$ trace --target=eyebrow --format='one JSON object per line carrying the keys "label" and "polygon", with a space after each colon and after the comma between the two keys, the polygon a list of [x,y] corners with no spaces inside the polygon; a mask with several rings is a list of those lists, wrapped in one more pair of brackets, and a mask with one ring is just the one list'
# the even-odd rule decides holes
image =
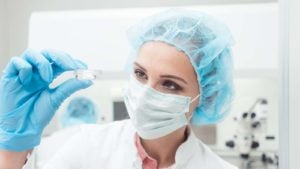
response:
{"label": "eyebrow", "polygon": [[147,70],[142,66],[140,64],[136,62],[134,62],[134,64],[141,68],[143,71],[147,72]]}
{"label": "eyebrow", "polygon": [[177,76],[171,75],[162,75],[159,77],[166,78],[170,78],[179,80],[185,83],[186,84],[188,84],[185,80]]}
{"label": "eyebrow", "polygon": [[[179,80],[185,83],[186,84],[188,84],[187,81],[182,78],[179,77],[174,75],[162,75],[159,77],[166,78],[167,78]],[[141,68],[143,71],[147,72],[147,70],[142,66],[138,63],[136,62],[134,62],[134,64]]]}

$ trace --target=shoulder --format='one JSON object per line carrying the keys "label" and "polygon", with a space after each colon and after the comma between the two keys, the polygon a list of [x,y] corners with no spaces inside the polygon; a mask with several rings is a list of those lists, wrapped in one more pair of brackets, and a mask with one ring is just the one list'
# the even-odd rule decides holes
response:
{"label": "shoulder", "polygon": [[87,149],[96,148],[103,148],[101,147],[109,148],[113,148],[118,144],[121,142],[124,143],[134,138],[135,129],[134,129],[129,120],[121,120],[123,121],[118,121],[106,124],[99,125],[97,124],[82,125],[80,130],[76,137],[75,136],[74,140],[79,140],[87,146]]}
{"label": "shoulder", "polygon": [[123,120],[121,121],[117,121],[105,124],[89,124],[81,125],[80,128],[80,134],[83,134],[87,136],[112,135],[110,134],[117,135],[128,130],[132,130],[133,129],[131,124],[129,120]]}
{"label": "shoulder", "polygon": [[[128,147],[122,144],[127,145],[132,135],[133,140],[135,131],[131,124],[127,119],[122,121],[112,122],[113,123],[99,125],[95,124],[81,125],[78,129],[77,133],[68,140],[68,141],[55,155],[47,164],[45,168],[81,168],[86,168],[84,166],[89,166],[92,164],[100,163],[104,161],[108,161],[112,157],[113,153],[117,151],[119,146]],[[87,168],[94,168],[93,166]]]}
{"label": "shoulder", "polygon": [[91,142],[95,140],[99,143],[99,140],[107,140],[112,141],[116,140],[116,141],[123,137],[125,137],[124,139],[133,135],[135,131],[131,124],[129,120],[121,120],[123,121],[118,121],[106,124],[100,124],[102,125],[96,124],[92,124],[82,125],[78,134],[77,138],[80,139],[84,139]]}

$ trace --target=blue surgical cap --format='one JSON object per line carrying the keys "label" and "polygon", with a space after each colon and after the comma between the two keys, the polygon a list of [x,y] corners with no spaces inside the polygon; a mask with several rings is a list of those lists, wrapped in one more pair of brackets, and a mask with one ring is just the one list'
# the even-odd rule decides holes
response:
{"label": "blue surgical cap", "polygon": [[63,127],[67,127],[80,124],[83,124],[88,123],[86,124],[92,123],[96,123],[97,121],[97,114],[95,108],[95,106],[91,100],[85,97],[78,97],[73,99],[72,99],[68,105],[67,110],[62,116],[61,121],[61,123]]}
{"label": "blue surgical cap", "polygon": [[231,47],[233,44],[233,38],[227,26],[213,17],[197,11],[181,9],[169,9],[169,10],[162,12],[145,19],[137,24],[130,27],[127,31],[128,38],[132,48],[132,54],[128,62],[129,67],[132,67],[132,63],[136,58],[140,47],[145,43],[151,41],[160,41],[176,47],[179,51],[183,51],[188,57],[197,75],[197,78],[200,89],[200,94],[201,98],[192,118],[192,124],[197,125],[209,124],[219,122],[228,114],[233,96],[232,58]]}

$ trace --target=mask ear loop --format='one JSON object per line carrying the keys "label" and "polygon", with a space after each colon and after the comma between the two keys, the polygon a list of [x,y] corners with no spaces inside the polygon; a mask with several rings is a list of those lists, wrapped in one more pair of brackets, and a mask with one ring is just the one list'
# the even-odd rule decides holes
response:
{"label": "mask ear loop", "polygon": [[190,104],[194,102],[194,101],[200,97],[200,94],[197,95],[197,96],[193,98],[190,102]]}
{"label": "mask ear loop", "polygon": [[[199,98],[200,98],[200,94],[197,95],[197,96],[193,98],[190,102],[190,105],[192,103]],[[193,116],[193,112],[192,114],[188,119],[189,123],[190,122]]]}

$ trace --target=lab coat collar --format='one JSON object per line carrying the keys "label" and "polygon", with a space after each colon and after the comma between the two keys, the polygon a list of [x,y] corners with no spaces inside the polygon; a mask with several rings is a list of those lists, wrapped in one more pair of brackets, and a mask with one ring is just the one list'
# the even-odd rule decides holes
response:
{"label": "lab coat collar", "polygon": [[[202,150],[201,150],[198,144],[199,140],[198,139],[193,132],[190,126],[188,126],[188,137],[186,141],[180,145],[176,152],[175,159],[175,167],[176,169],[181,168],[185,168],[185,167],[194,156],[195,159],[195,157],[199,158],[196,154],[200,152],[200,153],[204,151]],[[129,159],[127,160],[132,160],[134,169],[135,168],[142,168],[142,162],[138,154],[137,148],[136,147],[134,143],[135,143],[135,137],[136,129],[131,125],[130,124],[131,131],[128,138],[131,138],[127,141],[129,146],[128,146],[134,154],[133,156],[127,156],[130,157],[134,157],[133,159]]]}
{"label": "lab coat collar", "polygon": [[135,169],[142,169],[142,162],[138,154],[138,151],[135,145],[135,136],[136,130],[133,126],[130,119],[126,122],[130,123],[129,128],[130,129],[126,131],[131,131],[128,134],[128,138],[130,139],[127,139],[128,150],[130,150],[127,152],[133,153],[128,155],[128,162],[129,160],[132,164],[132,168]]}
{"label": "lab coat collar", "polygon": [[190,126],[188,126],[188,137],[186,141],[185,142],[181,144],[177,150],[175,157],[176,164],[176,168],[185,168],[185,167],[189,162],[192,158],[198,158],[200,157],[196,156],[198,154],[204,151],[200,149],[199,144],[198,145],[199,140],[195,135]]}

